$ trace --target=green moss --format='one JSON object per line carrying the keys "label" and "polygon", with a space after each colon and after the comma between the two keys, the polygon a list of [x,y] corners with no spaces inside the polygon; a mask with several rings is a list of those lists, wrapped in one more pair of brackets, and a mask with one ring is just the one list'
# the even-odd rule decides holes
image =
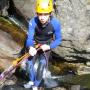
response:
{"label": "green moss", "polygon": [[50,63],[49,67],[51,72],[53,73],[51,74],[55,74],[58,75],[67,73],[68,71],[72,71],[76,72],[77,70],[77,69],[76,65],[71,64],[67,63],[66,62],[62,63],[55,62],[54,64]]}
{"label": "green moss", "polygon": [[68,82],[79,85],[84,86],[88,88],[90,88],[90,74],[85,74],[87,75],[78,75],[70,78],[69,76]]}
{"label": "green moss", "polygon": [[13,40],[15,40],[18,44],[22,46],[24,42],[26,36],[26,32],[24,31],[19,27],[13,23],[6,19],[2,17],[0,17],[0,26],[1,30],[2,30],[10,34],[13,38]]}

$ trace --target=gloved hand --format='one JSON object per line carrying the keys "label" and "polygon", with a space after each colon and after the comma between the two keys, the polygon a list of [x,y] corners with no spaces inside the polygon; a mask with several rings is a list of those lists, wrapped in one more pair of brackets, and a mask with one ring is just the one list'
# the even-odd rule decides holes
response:
{"label": "gloved hand", "polygon": [[50,49],[50,46],[46,44],[42,45],[39,47],[44,51],[45,51]]}
{"label": "gloved hand", "polygon": [[31,46],[29,50],[29,54],[32,56],[36,55],[37,51],[34,47]]}

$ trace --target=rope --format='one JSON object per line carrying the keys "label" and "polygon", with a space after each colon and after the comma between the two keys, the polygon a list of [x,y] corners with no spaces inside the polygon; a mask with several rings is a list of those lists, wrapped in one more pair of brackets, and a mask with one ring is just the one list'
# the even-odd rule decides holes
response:
{"label": "rope", "polygon": [[[0,80],[3,80],[9,73],[10,75],[10,71],[12,75],[13,72],[11,71],[15,70],[15,68],[19,66],[25,59],[26,61],[26,57],[27,59],[30,55],[31,54],[27,53],[25,54],[21,57],[16,59],[17,60],[14,60],[12,65],[10,67],[0,74]],[[36,46],[37,51],[41,48],[38,48],[42,45],[37,45],[39,46]]]}

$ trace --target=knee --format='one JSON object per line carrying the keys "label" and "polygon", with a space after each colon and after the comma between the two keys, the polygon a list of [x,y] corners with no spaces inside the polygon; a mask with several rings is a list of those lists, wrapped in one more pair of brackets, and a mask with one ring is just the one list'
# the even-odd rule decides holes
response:
{"label": "knee", "polygon": [[44,60],[42,60],[39,62],[43,65],[46,65],[46,60],[42,59]]}

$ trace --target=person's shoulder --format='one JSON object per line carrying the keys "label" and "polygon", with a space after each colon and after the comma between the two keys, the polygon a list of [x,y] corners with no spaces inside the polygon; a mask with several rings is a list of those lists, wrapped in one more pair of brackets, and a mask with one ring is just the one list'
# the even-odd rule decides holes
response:
{"label": "person's shoulder", "polygon": [[29,22],[29,23],[36,24],[38,19],[36,16],[32,18],[31,18]]}
{"label": "person's shoulder", "polygon": [[60,23],[59,19],[53,16],[51,18],[51,23],[56,24],[60,24]]}

